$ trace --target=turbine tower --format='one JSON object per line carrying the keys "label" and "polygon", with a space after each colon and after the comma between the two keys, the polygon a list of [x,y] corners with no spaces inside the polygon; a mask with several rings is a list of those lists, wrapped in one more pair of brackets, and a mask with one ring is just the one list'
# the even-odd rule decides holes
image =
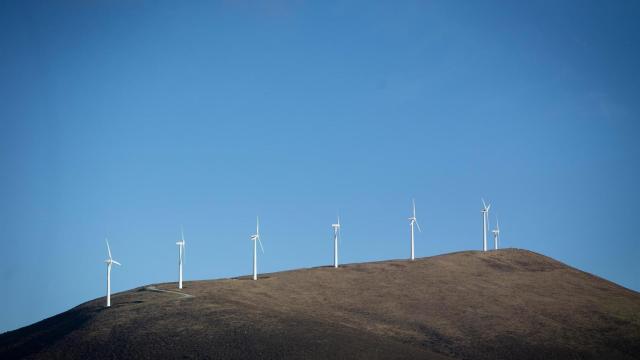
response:
{"label": "turbine tower", "polygon": [[334,232],[334,267],[338,269],[338,240],[340,232],[340,220],[339,216],[338,216],[336,224],[332,224],[332,225]]}
{"label": "turbine tower", "polygon": [[417,221],[416,215],[415,202],[413,198],[412,200],[413,208],[413,212],[412,216],[408,219],[410,222],[410,229],[411,251],[411,260],[415,260],[414,247],[414,224],[415,224],[420,232],[421,232],[421,230],[418,222]]}
{"label": "turbine tower", "polygon": [[184,233],[183,228],[181,228],[181,240],[175,243],[177,244],[179,248],[179,281],[178,288],[181,289],[183,288],[183,266],[185,250],[185,246]]}
{"label": "turbine tower", "polygon": [[484,200],[485,199],[481,199],[483,203],[483,208],[481,211],[483,218],[483,251],[487,251],[487,237],[488,217],[489,211],[491,204],[487,205]]}
{"label": "turbine tower", "polygon": [[496,227],[492,232],[494,236],[495,251],[499,249],[499,234],[500,232],[499,227],[499,223],[497,218],[496,221]]}
{"label": "turbine tower", "polygon": [[105,262],[107,265],[107,302],[106,306],[109,307],[111,306],[110,298],[111,292],[111,287],[110,276],[111,272],[112,264],[117,264],[115,265],[121,266],[121,264],[113,259],[111,253],[108,241],[109,240],[105,239],[108,251],[108,255],[109,257]]}
{"label": "turbine tower", "polygon": [[257,216],[256,227],[256,233],[257,234],[251,235],[250,239],[254,242],[253,257],[253,280],[257,280],[257,243],[259,243],[262,251],[264,254],[264,250],[260,239],[259,230],[259,219]]}

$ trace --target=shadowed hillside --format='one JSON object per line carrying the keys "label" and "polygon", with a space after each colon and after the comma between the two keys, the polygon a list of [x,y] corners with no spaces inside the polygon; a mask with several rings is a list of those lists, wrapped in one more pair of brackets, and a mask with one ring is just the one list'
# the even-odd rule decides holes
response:
{"label": "shadowed hillside", "polygon": [[507,249],[485,253],[470,251],[419,259],[347,265],[338,269],[327,267],[298,270],[263,275],[258,282],[247,278],[186,282],[182,296],[173,283],[140,288],[113,295],[111,309],[104,308],[104,297],[94,300],[36,324],[0,335],[0,358],[66,358],[89,359],[118,358],[184,358],[337,359],[341,358],[508,359],[640,359],[640,294],[535,253],[523,250]]}

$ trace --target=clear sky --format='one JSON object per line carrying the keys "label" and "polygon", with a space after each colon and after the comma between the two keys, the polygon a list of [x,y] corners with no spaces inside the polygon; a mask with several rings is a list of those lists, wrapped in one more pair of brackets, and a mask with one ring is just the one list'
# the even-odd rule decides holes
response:
{"label": "clear sky", "polygon": [[415,197],[422,231],[415,236],[417,257],[481,248],[481,196],[492,202],[491,223],[500,218],[503,246],[531,249],[635,290],[640,290],[640,247],[637,234],[640,174],[640,4],[636,1],[224,1],[4,1],[0,2],[0,229],[3,260],[0,264],[0,332],[21,327],[105,294],[105,236],[109,237],[114,257],[124,265],[113,270],[112,283],[115,292],[153,283],[177,280],[177,236],[183,223],[186,240],[185,279],[212,279],[250,274],[255,215],[260,215],[264,254],[259,254],[259,270],[267,272],[331,264],[332,256],[331,224],[339,211],[343,223],[342,262],[360,262],[409,257],[410,198]]}

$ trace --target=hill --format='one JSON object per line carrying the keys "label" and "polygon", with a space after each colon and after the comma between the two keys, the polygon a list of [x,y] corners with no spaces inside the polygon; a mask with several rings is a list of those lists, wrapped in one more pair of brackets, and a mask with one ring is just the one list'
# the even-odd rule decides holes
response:
{"label": "hill", "polygon": [[171,283],[143,287],[113,295],[111,308],[104,308],[104,298],[99,298],[29,326],[0,335],[0,358],[75,358],[79,359],[152,358],[359,359],[640,359],[640,294],[541,255],[526,250],[506,249],[487,252],[468,251],[408,261],[402,260],[346,265],[338,269],[324,267],[265,274],[257,282],[245,277],[218,280],[186,282],[182,293]]}

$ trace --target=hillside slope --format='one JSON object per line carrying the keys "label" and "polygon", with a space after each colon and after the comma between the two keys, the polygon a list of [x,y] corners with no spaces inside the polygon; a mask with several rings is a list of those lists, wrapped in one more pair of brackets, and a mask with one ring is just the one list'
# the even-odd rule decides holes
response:
{"label": "hillside slope", "polygon": [[487,253],[470,251],[419,259],[347,265],[338,269],[325,267],[266,274],[256,282],[247,278],[186,282],[183,292],[191,297],[156,289],[175,290],[175,282],[140,288],[113,295],[111,309],[104,308],[104,298],[97,299],[35,324],[0,335],[0,357],[103,359],[110,358],[287,358],[324,359],[328,358],[519,359],[640,359],[640,294],[535,253],[523,250],[506,249]]}

